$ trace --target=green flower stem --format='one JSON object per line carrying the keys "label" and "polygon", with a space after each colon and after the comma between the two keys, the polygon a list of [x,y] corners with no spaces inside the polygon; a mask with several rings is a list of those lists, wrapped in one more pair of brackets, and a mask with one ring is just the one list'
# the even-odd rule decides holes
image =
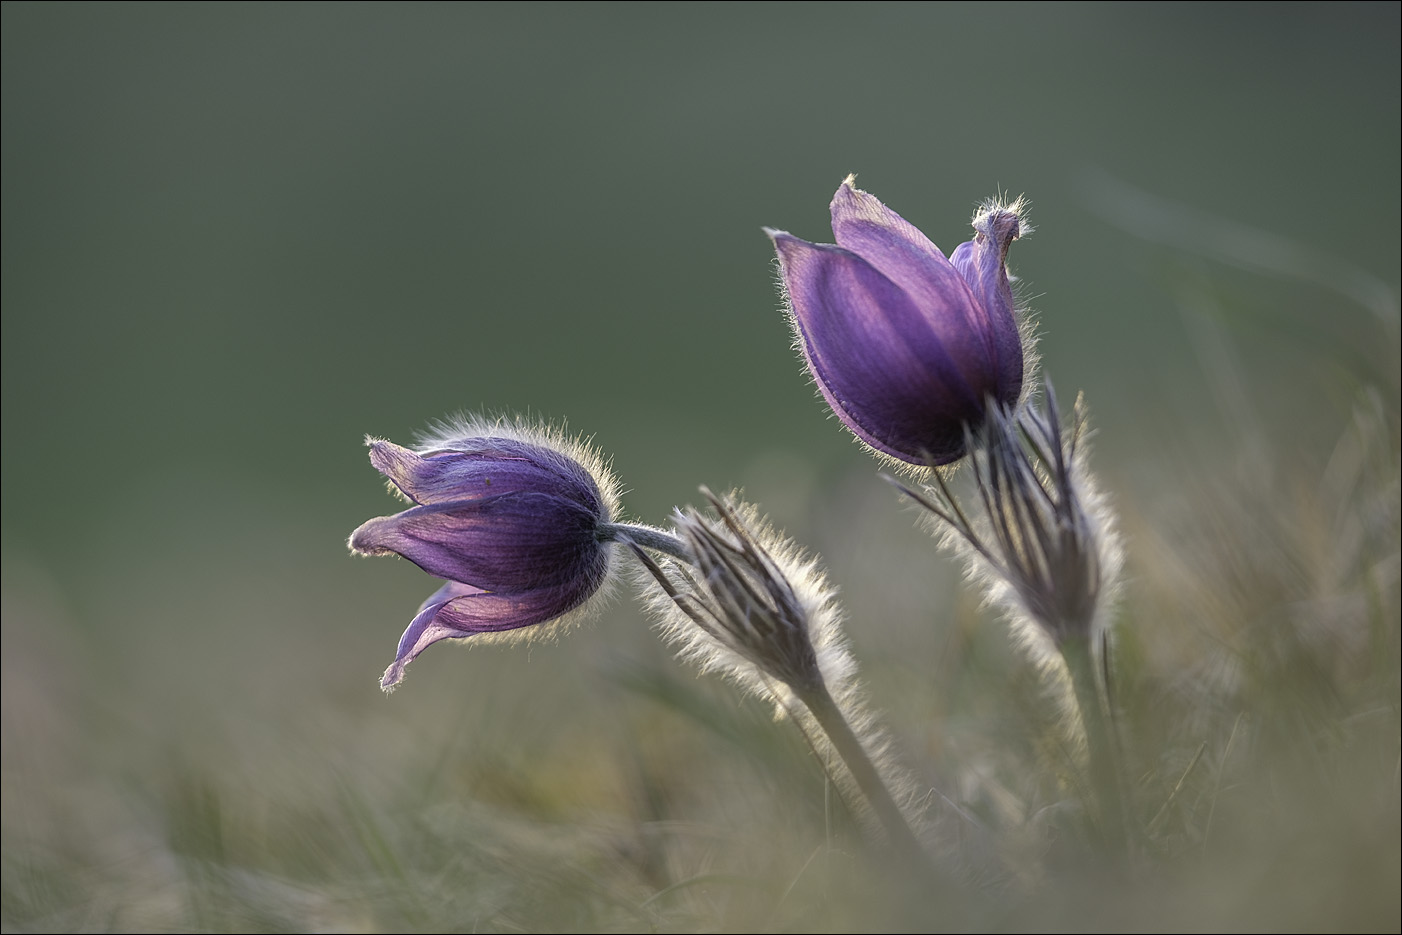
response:
{"label": "green flower stem", "polygon": [[822,729],[875,813],[886,834],[889,844],[914,867],[929,868],[929,858],[875,766],[825,686],[820,684],[804,691],[799,697]]}
{"label": "green flower stem", "polygon": [[618,523],[611,523],[600,526],[597,537],[602,541],[618,541],[656,550],[690,564],[694,564],[694,558],[682,540],[662,530],[636,524]]}
{"label": "green flower stem", "polygon": [[1122,851],[1127,848],[1129,828],[1122,772],[1106,700],[1100,690],[1095,659],[1089,640],[1077,637],[1064,639],[1059,648],[1068,669],[1085,733],[1091,786],[1097,802],[1098,815],[1105,844],[1112,849]]}

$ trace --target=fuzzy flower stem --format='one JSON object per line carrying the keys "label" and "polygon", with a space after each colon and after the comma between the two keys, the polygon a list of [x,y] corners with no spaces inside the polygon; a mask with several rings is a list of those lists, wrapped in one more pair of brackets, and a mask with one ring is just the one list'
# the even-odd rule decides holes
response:
{"label": "fuzzy flower stem", "polygon": [[[892,849],[911,869],[930,870],[929,861],[904,813],[826,683],[811,640],[809,612],[794,591],[793,583],[736,506],[702,488],[719,519],[710,521],[693,511],[678,514],[678,526],[687,541],[671,543],[667,534],[631,526],[617,534],[679,612],[712,644],[746,661],[764,687],[759,693],[777,699],[794,716],[821,762],[840,788],[851,788],[847,776],[870,807]],[[647,550],[664,551],[688,568],[664,567]],[[844,763],[847,774],[827,755],[828,750]],[[799,716],[798,705],[806,709],[809,717]]]}
{"label": "fuzzy flower stem", "polygon": [[1128,822],[1125,807],[1126,797],[1122,787],[1123,775],[1113,734],[1113,727],[1097,678],[1095,657],[1089,641],[1079,637],[1065,639],[1058,648],[1067,666],[1084,727],[1091,784],[1098,802],[1105,845],[1114,850],[1124,850],[1128,843]]}
{"label": "fuzzy flower stem", "polygon": [[600,526],[598,534],[600,541],[618,541],[629,545],[652,549],[671,556],[689,564],[694,564],[694,559],[690,551],[682,540],[663,531],[646,526],[623,523],[609,523]]}
{"label": "fuzzy flower stem", "polygon": [[963,553],[971,575],[988,589],[989,597],[1003,608],[1039,662],[1048,663],[1053,651],[1066,670],[1067,706],[1074,706],[1086,757],[1086,775],[1080,785],[1107,849],[1124,850],[1136,835],[1113,718],[1113,688],[1108,662],[1107,606],[1112,603],[1122,559],[1109,510],[1099,502],[1081,443],[1086,426],[1083,404],[1078,398],[1069,430],[1063,431],[1054,391],[1047,381],[1044,402],[1019,409],[988,403],[983,424],[969,427],[966,443],[973,495],[966,510],[942,473],[932,469],[932,484],[917,489],[886,479],[948,527],[943,543]]}
{"label": "fuzzy flower stem", "polygon": [[908,822],[863,746],[825,686],[821,683],[806,689],[798,696],[826,735],[875,813],[885,832],[890,846],[912,867],[928,867],[929,860]]}

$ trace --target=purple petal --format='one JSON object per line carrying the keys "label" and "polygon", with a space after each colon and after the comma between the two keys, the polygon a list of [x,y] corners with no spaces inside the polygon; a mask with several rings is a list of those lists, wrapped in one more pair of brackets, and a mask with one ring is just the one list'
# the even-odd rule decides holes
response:
{"label": "purple petal", "polygon": [[1006,258],[1011,242],[1020,234],[1021,220],[1015,212],[995,209],[979,216],[974,223],[979,230],[975,240],[961,244],[951,256],[951,263],[971,288],[986,316],[986,327],[995,360],[996,385],[987,391],[1003,402],[1011,402],[1020,396],[1024,363],[1021,337],[1017,321],[1014,302],[1006,270]]}
{"label": "purple petal", "polygon": [[[837,245],[862,257],[917,300],[931,296],[942,301],[952,297],[969,297],[968,288],[941,251],[919,230],[871,195],[855,188],[849,179],[839,188],[830,205],[833,232]],[[933,285],[940,290],[938,295],[928,296]]]}
{"label": "purple petal", "polygon": [[806,356],[825,398],[853,432],[873,447],[904,460],[920,463],[930,454],[943,463],[962,454],[963,425],[982,411],[982,394],[969,385],[931,318],[905,291],[861,257],[840,247],[813,244],[777,231],[773,236]]}
{"label": "purple petal", "polygon": [[494,471],[505,472],[519,478],[524,488],[548,492],[576,501],[598,511],[603,510],[603,503],[595,479],[583,466],[564,454],[547,447],[504,437],[486,436],[457,439],[441,448],[424,453],[423,458],[432,459],[454,455],[490,465]]}
{"label": "purple petal", "polygon": [[382,679],[381,687],[387,691],[393,688],[402,679],[405,666],[431,644],[440,640],[460,635],[445,623],[436,623],[439,612],[454,599],[482,592],[470,586],[451,581],[446,583],[422,604],[400,640],[395,661],[386,671]]}
{"label": "purple petal", "polygon": [[965,380],[979,398],[992,391],[997,351],[989,331],[988,319],[969,284],[926,236],[873,196],[854,188],[850,179],[839,188],[830,206],[836,244],[860,256],[903,290],[926,315],[950,358],[956,362]]}
{"label": "purple petal", "polygon": [[571,581],[552,587],[515,595],[488,593],[454,582],[448,582],[424,603],[401,637],[395,660],[383,675],[381,687],[389,691],[402,680],[406,666],[429,646],[443,639],[464,638],[477,634],[518,629],[558,618],[581,605],[597,588],[597,581]]}
{"label": "purple petal", "polygon": [[[582,493],[577,477],[561,477],[558,472],[519,455],[500,452],[439,451],[423,455],[386,441],[375,440],[370,443],[370,462],[414,503],[422,505],[467,500],[525,490],[544,490],[579,499]],[[590,480],[587,492],[597,496]]]}
{"label": "purple petal", "polygon": [[375,518],[362,525],[351,535],[350,548],[366,555],[399,554],[434,576],[492,591],[514,591],[553,586],[570,579],[601,561],[602,547],[594,535],[600,518],[577,503],[547,494],[522,492],[470,500],[418,506],[392,516]]}

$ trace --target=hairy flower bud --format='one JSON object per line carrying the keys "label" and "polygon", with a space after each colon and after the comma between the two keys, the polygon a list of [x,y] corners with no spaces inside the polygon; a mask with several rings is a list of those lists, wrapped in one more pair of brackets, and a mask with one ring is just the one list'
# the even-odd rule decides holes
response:
{"label": "hairy flower bud", "polygon": [[654,605],[669,626],[669,635],[706,667],[720,669],[783,707],[790,692],[801,697],[824,686],[824,673],[814,637],[822,648],[829,673],[845,681],[852,666],[836,626],[837,610],[832,591],[819,569],[759,519],[753,507],[717,497],[702,488],[716,515],[712,518],[692,508],[675,513],[675,531],[685,546],[690,561],[671,560],[660,566],[639,548],[634,550],[682,618],[665,612],[666,604],[658,600]]}
{"label": "hairy flower bud", "polygon": [[1090,645],[1098,636],[1118,586],[1122,554],[1112,515],[1102,500],[1087,466],[1083,441],[1084,409],[1078,400],[1071,432],[1061,431],[1054,394],[1049,384],[1043,406],[1028,406],[1016,414],[991,406],[970,460],[975,496],[973,509],[963,508],[943,478],[935,474],[936,486],[919,491],[901,486],[902,490],[936,516],[947,531],[946,544],[965,554],[972,576],[985,582],[991,602],[1003,608],[1031,642],[1061,648],[1071,640]]}
{"label": "hairy flower bud", "polygon": [[1006,256],[1012,240],[1031,232],[1022,215],[1023,203],[988,202],[974,218],[975,237],[946,257],[926,236],[872,196],[855,188],[850,175],[835,194],[830,208],[836,245],[810,243],[781,231],[767,230],[775,245],[798,345],[825,400],[849,429],[873,449],[914,465],[946,464],[965,453],[965,427],[981,422],[987,400],[1010,405],[1021,396],[1025,363],[1023,340],[1006,269]]}
{"label": "hairy flower bud", "polygon": [[889,842],[909,860],[923,865],[925,858],[908,816],[913,789],[888,754],[886,738],[863,710],[855,678],[855,667],[840,629],[841,610],[819,565],[760,518],[757,509],[730,496],[721,499],[702,487],[714,516],[689,508],[675,513],[675,531],[685,548],[673,550],[660,564],[635,542],[632,549],[657,585],[650,602],[669,638],[704,669],[721,672],[751,692],[773,703],[777,712],[794,718],[847,798],[855,805],[865,801]]}

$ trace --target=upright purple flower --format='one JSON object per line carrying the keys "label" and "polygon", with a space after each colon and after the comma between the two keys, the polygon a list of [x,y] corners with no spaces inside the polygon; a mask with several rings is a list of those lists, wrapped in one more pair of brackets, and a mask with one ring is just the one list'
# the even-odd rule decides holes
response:
{"label": "upright purple flower", "polygon": [[402,556],[446,583],[425,601],[402,636],[394,663],[385,672],[381,686],[389,691],[402,679],[406,665],[438,640],[504,632],[562,619],[587,603],[609,578],[610,557],[606,544],[617,507],[617,485],[594,451],[565,437],[517,423],[468,422],[443,428],[415,451],[382,440],[368,439],[372,465],[388,478],[391,489],[414,505],[399,514],[370,520],[353,532],[348,543],[355,554]]}
{"label": "upright purple flower", "polygon": [[950,463],[965,454],[965,426],[980,426],[987,401],[1014,404],[1021,394],[1025,368],[1023,340],[1005,267],[1010,242],[1031,230],[1021,217],[1022,203],[989,202],[974,216],[975,239],[960,245],[948,258],[918,230],[872,196],[855,188],[849,175],[830,203],[835,245],[809,243],[782,231],[767,230],[776,248],[798,342],[821,393],[838,416],[866,445],[902,461],[921,465]]}

